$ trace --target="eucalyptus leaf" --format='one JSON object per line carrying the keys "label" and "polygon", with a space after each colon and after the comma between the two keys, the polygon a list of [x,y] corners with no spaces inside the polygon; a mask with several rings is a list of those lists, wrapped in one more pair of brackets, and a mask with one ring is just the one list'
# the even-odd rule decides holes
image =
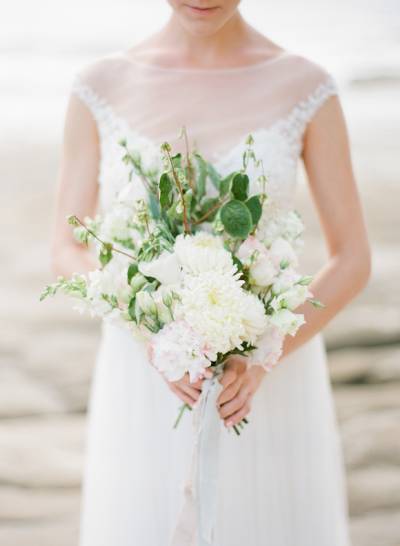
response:
{"label": "eucalyptus leaf", "polygon": [[252,218],[248,207],[241,201],[234,199],[225,204],[220,211],[220,218],[227,233],[236,238],[245,239],[251,231],[253,226]]}
{"label": "eucalyptus leaf", "polygon": [[258,195],[254,195],[248,199],[245,203],[249,210],[250,211],[254,227],[255,226],[257,226],[262,214],[262,208],[260,198]]}
{"label": "eucalyptus leaf", "polygon": [[232,179],[231,188],[231,192],[235,199],[242,201],[246,200],[248,196],[249,182],[249,178],[246,174],[240,173],[236,173]]}

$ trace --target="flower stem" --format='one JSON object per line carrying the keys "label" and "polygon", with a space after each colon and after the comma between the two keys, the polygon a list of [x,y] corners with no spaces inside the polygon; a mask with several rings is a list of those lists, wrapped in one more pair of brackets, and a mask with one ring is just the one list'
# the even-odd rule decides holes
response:
{"label": "flower stem", "polygon": [[225,198],[224,200],[220,201],[217,203],[212,207],[201,217],[197,220],[192,223],[195,225],[197,225],[201,223],[206,219],[213,213],[226,203],[229,198]]}
{"label": "flower stem", "polygon": [[183,415],[187,409],[190,410],[191,410],[191,408],[188,404],[184,403],[180,408],[178,414],[178,415],[174,424],[173,427],[175,429],[177,428]]}
{"label": "flower stem", "polygon": [[185,233],[191,233],[191,230],[188,222],[187,215],[186,203],[185,202],[183,189],[175,170],[175,169],[170,153],[168,149],[166,149],[167,156],[170,163],[173,177],[181,197],[183,209],[183,221]]}
{"label": "flower stem", "polygon": [[[81,221],[78,217],[74,215],[72,218],[82,227],[95,239],[103,245],[108,244],[109,244],[100,239],[95,233],[86,226],[84,222]],[[111,245],[111,250],[118,253],[123,255],[133,260],[136,260],[136,257],[117,248],[112,244]]]}

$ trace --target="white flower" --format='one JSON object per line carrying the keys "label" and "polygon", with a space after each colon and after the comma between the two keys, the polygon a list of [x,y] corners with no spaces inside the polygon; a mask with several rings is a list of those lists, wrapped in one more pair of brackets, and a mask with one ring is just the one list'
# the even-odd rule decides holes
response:
{"label": "white flower", "polygon": [[254,365],[262,365],[268,372],[277,363],[282,353],[284,336],[276,326],[270,325],[257,342],[257,348],[250,353],[248,360],[249,364]]}
{"label": "white flower", "polygon": [[280,237],[274,240],[270,248],[271,255],[274,262],[278,267],[283,261],[289,266],[296,267],[298,262],[298,257],[291,244],[286,240]]}
{"label": "white flower", "polygon": [[144,315],[150,315],[156,318],[157,314],[157,308],[152,296],[148,291],[144,290],[140,291],[136,294],[136,305],[138,305]]}
{"label": "white flower", "polygon": [[131,223],[133,219],[133,214],[132,209],[121,204],[117,204],[110,211],[106,213],[100,227],[100,231],[99,234],[100,238],[106,241],[123,241],[133,239],[136,234],[134,229],[132,228]]}
{"label": "white flower", "polygon": [[124,258],[120,258],[114,257],[104,268],[89,272],[88,276],[87,295],[87,299],[90,303],[92,314],[99,316],[104,316],[109,313],[114,309],[110,302],[110,298],[114,297],[118,302],[124,304],[128,303],[131,293],[131,288],[128,284],[127,277],[128,261]]}
{"label": "white flower", "polygon": [[270,322],[278,328],[284,334],[289,334],[294,336],[301,325],[305,323],[304,316],[301,314],[296,314],[291,311],[287,309],[282,309],[270,316]]}
{"label": "white flower", "polygon": [[278,310],[281,308],[287,308],[293,310],[303,303],[308,299],[306,298],[312,297],[312,293],[307,289],[309,287],[298,284],[296,284],[284,292],[282,292],[271,301],[270,305],[274,310]]}
{"label": "white flower", "polygon": [[174,249],[180,264],[185,272],[194,275],[207,271],[232,272],[235,270],[230,253],[224,249],[222,240],[219,238],[204,232],[200,232],[194,235],[179,235],[176,240]]}
{"label": "white flower", "polygon": [[149,262],[140,262],[138,266],[139,270],[143,275],[152,277],[156,279],[161,283],[166,285],[175,284],[181,281],[181,269],[176,254],[168,251],[163,251],[160,256]]}
{"label": "white flower", "polygon": [[301,279],[301,275],[297,273],[294,269],[289,267],[281,271],[279,275],[275,280],[272,287],[272,292],[276,295],[286,291],[290,289],[297,281]]}
{"label": "white flower", "polygon": [[235,348],[241,348],[243,342],[255,343],[258,336],[262,333],[266,326],[266,318],[263,304],[259,301],[257,297],[243,290],[241,286],[242,282],[237,280],[236,276],[211,271],[200,274],[196,277],[186,276],[184,288],[181,293],[181,302],[177,306],[176,312],[194,329],[200,333],[207,342],[207,353],[211,360],[215,360],[217,353],[225,353]]}
{"label": "white flower", "polygon": [[272,284],[279,270],[275,263],[269,250],[259,241],[253,236],[249,236],[242,244],[239,248],[237,255],[240,260],[249,267],[250,279],[250,283],[260,287],[265,287]]}
{"label": "white flower", "polygon": [[136,201],[140,199],[147,199],[147,193],[142,183],[138,177],[133,177],[132,181],[126,184],[119,192],[117,196],[116,201],[125,205],[133,207]]}
{"label": "white flower", "polygon": [[205,340],[192,328],[185,321],[175,321],[165,326],[156,334],[152,338],[151,344],[152,362],[157,369],[170,381],[176,381],[180,379],[187,373],[189,373],[191,382],[195,382],[205,369],[211,365],[210,361],[206,356],[205,349]]}
{"label": "white flower", "polygon": [[297,212],[293,210],[288,210],[267,199],[263,205],[263,209],[262,216],[258,224],[257,231],[257,238],[264,242],[269,247],[276,238],[281,237],[289,241],[297,249],[301,244],[301,236],[304,230],[304,225],[301,218]]}
{"label": "white flower", "polygon": [[178,288],[174,287],[162,285],[152,294],[154,302],[157,308],[157,315],[160,322],[166,324],[170,323],[173,319],[173,314],[174,308],[176,304],[176,299],[174,296],[174,292],[178,292]]}

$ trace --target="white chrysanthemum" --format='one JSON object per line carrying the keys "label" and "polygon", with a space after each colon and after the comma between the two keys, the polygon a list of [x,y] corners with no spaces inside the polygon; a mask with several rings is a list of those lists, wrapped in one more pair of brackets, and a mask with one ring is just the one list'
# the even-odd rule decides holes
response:
{"label": "white chrysanthemum", "polygon": [[232,258],[229,252],[224,249],[222,240],[220,238],[204,232],[200,232],[194,235],[182,235],[178,236],[175,242],[175,253],[184,271],[189,274],[196,275],[208,271],[216,271],[222,273],[233,273],[235,269],[233,265]]}
{"label": "white chrysanthemum", "polygon": [[205,340],[192,328],[184,321],[175,321],[165,326],[156,334],[152,338],[151,345],[152,361],[155,367],[170,381],[176,381],[180,379],[187,373],[189,373],[191,382],[195,382],[198,378],[211,363],[205,353]]}
{"label": "white chrysanthemum", "polygon": [[214,361],[217,353],[225,353],[235,348],[240,348],[243,342],[255,343],[256,339],[262,333],[266,326],[266,318],[263,305],[256,296],[244,291],[241,287],[241,283],[235,276],[209,271],[194,277],[188,276],[185,280],[185,286],[181,293],[181,302],[177,307],[177,312],[197,331],[206,339],[209,357]]}

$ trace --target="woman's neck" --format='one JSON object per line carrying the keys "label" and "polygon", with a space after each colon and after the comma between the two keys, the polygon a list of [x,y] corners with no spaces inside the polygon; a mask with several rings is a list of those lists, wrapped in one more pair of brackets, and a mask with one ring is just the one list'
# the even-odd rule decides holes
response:
{"label": "woman's neck", "polygon": [[245,21],[238,10],[219,30],[210,35],[192,34],[185,29],[174,13],[169,20],[154,38],[154,51],[159,51],[163,57],[169,57],[174,64],[182,64],[193,66],[228,66],[236,62],[238,57],[243,57],[245,51],[250,48],[254,41],[254,30]]}

